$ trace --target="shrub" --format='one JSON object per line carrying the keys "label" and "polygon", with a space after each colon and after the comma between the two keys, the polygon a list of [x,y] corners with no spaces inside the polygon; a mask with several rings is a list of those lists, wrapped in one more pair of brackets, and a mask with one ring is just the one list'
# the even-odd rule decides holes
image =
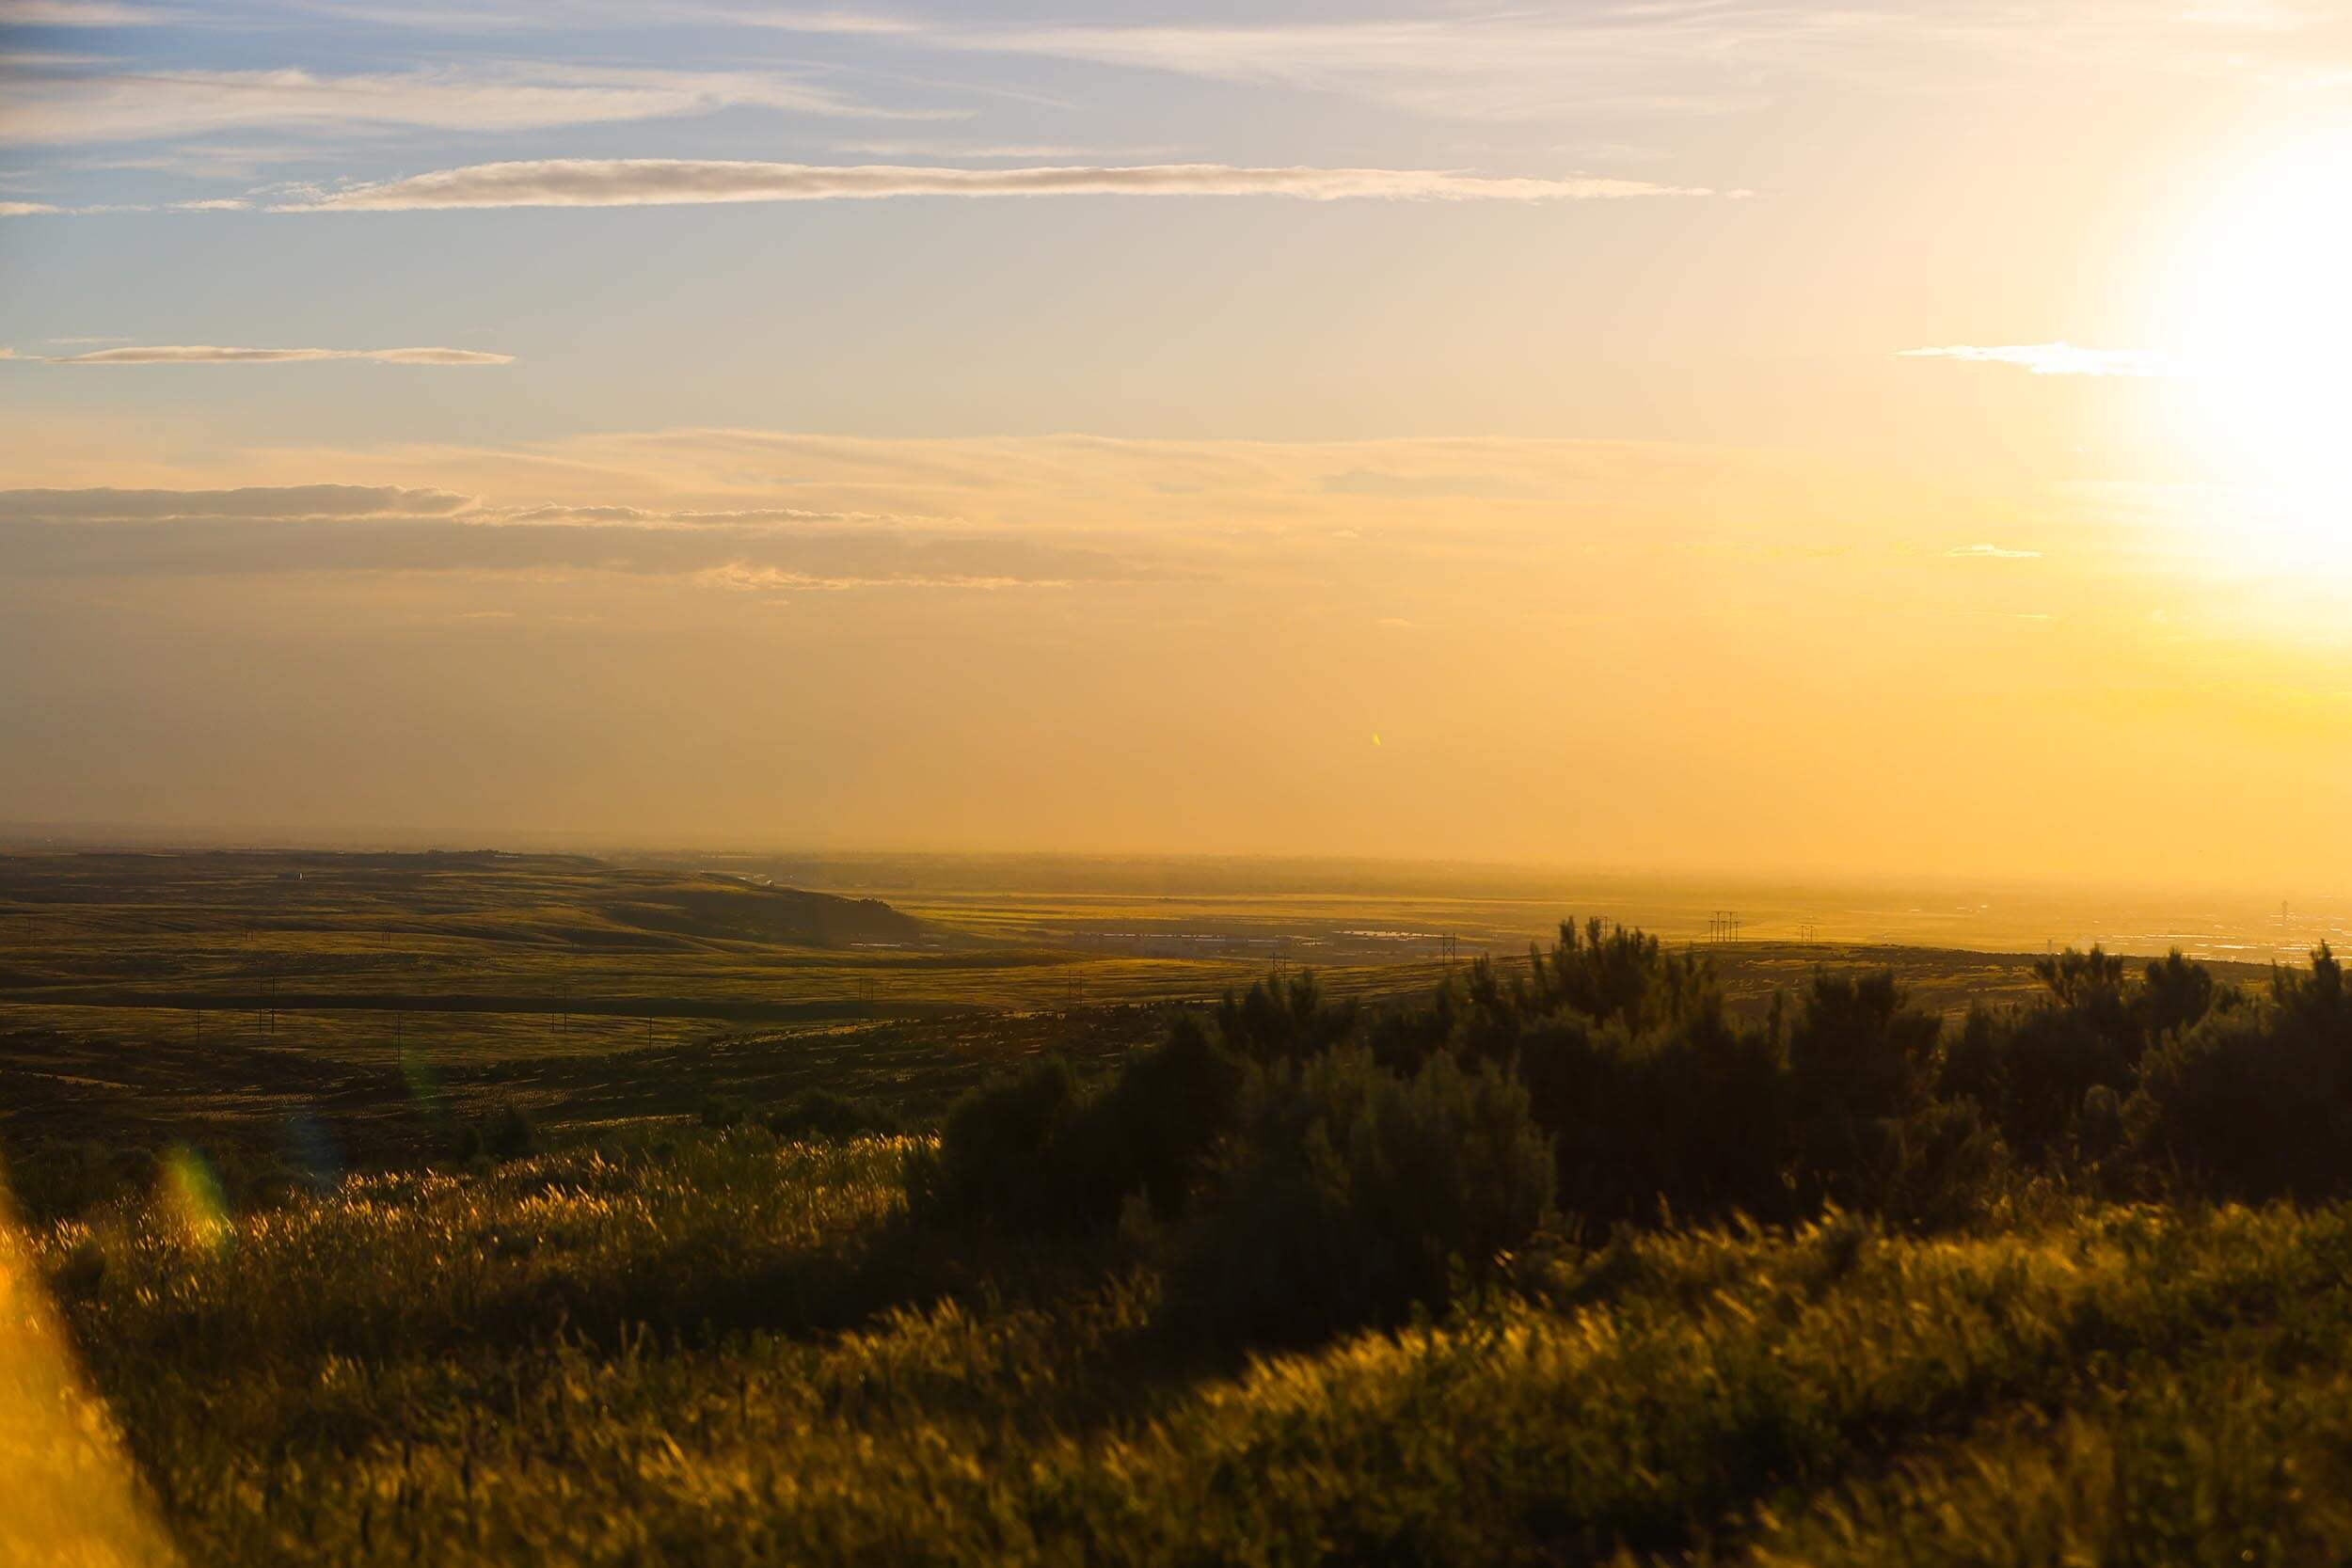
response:
{"label": "shrub", "polygon": [[1065,1165],[1070,1148],[1069,1129],[1080,1111],[1080,1091],[1068,1063],[1052,1056],[1030,1065],[1018,1075],[968,1092],[954,1104],[945,1120],[937,1150],[910,1166],[910,1204],[918,1215],[935,1223],[962,1223],[1015,1229],[1067,1229],[1085,1216],[1085,1195],[1073,1191]]}
{"label": "shrub", "polygon": [[1702,958],[1676,956],[1662,949],[1656,937],[1590,918],[1581,936],[1573,922],[1564,921],[1548,962],[1531,953],[1536,1000],[1544,1011],[1562,1006],[1599,1022],[1622,1022],[1631,1034],[1716,1009],[1719,1002],[1710,968]]}
{"label": "shrub", "polygon": [[1737,1027],[1711,1011],[1636,1037],[1619,1022],[1600,1029],[1571,1014],[1534,1025],[1518,1042],[1517,1071],[1529,1091],[1534,1120],[1554,1138],[1560,1206],[1576,1216],[1602,1225],[1671,1213],[1685,1218],[1719,1218],[1737,1212],[1777,1218],[1788,1209],[1789,1115],[1788,1079],[1778,1043],[1770,1029]]}
{"label": "shrub", "polygon": [[1165,1041],[1133,1058],[1106,1089],[1082,1094],[1066,1063],[1049,1059],[1013,1080],[969,1093],[948,1114],[936,1155],[917,1166],[916,1209],[928,1218],[1011,1230],[1074,1232],[1111,1227],[1129,1196],[1141,1194],[1163,1218],[1179,1212],[1231,1117],[1242,1069],[1219,1033],[1185,1017]]}
{"label": "shrub", "polygon": [[1797,1022],[1788,1033],[1788,1060],[1803,1112],[1862,1118],[1899,1116],[1915,1107],[1931,1085],[1942,1026],[1938,1017],[1908,1006],[1905,994],[1888,971],[1854,976],[1816,974],[1804,996]]}
{"label": "shrub", "polygon": [[467,1164],[480,1158],[501,1161],[523,1158],[539,1151],[541,1143],[537,1130],[525,1111],[510,1102],[501,1104],[479,1122],[460,1124],[452,1141],[451,1155],[457,1164]]}
{"label": "shrub", "polygon": [[1800,1177],[1814,1196],[1854,1206],[1871,1203],[1895,1175],[1905,1155],[1899,1122],[1922,1105],[1932,1085],[1942,1022],[1934,1016],[1910,1007],[1890,972],[1852,977],[1818,974],[1809,985],[1788,1039],[1788,1085]]}
{"label": "shrub", "polygon": [[2134,1013],[2143,1037],[2152,1043],[2198,1022],[2217,1006],[2233,1006],[2236,994],[2216,985],[2210,972],[2201,965],[2185,958],[2176,947],[2163,958],[2147,963],[2141,990],[2134,1000]]}
{"label": "shrub", "polygon": [[2143,1073],[2135,1142],[2142,1158],[2186,1175],[2218,1196],[2258,1200],[2283,1196],[2315,1199],[2352,1189],[2352,1032],[2292,1000],[2286,1006],[2214,1014],[2150,1053]]}
{"label": "shrub", "polygon": [[1939,1099],[1970,1101],[1987,1114],[1995,1113],[2004,1101],[2006,1066],[2006,1033],[2014,1026],[2013,1015],[1997,1014],[1980,1004],[1972,1004],[1959,1034],[1946,1042],[1937,1069],[1935,1091]]}
{"label": "shrub", "polygon": [[2209,971],[2174,951],[2147,964],[2137,988],[2127,982],[2124,960],[2095,946],[2086,954],[2071,949],[2035,964],[2050,996],[2042,1006],[2000,1016],[1975,1009],[1959,1037],[1947,1052],[1938,1085],[1944,1094],[1970,1099],[1997,1120],[2010,1145],[2030,1159],[2103,1155],[2122,1138],[2118,1109],[2137,1085],[2147,1053],[2159,1043],[2242,1003],[2241,995],[2216,983]]}
{"label": "shrub", "polygon": [[1222,1036],[1188,1015],[1178,1018],[1166,1042],[1136,1056],[1089,1111],[1076,1131],[1087,1152],[1081,1164],[1086,1176],[1113,1185],[1120,1198],[1140,1192],[1159,1218],[1172,1217],[1183,1208],[1200,1180],[1216,1143],[1230,1126],[1242,1078],[1242,1064]]}
{"label": "shrub", "polygon": [[12,1198],[25,1219],[43,1223],[82,1213],[102,1205],[152,1189],[159,1170],[153,1152],[135,1144],[43,1138],[9,1143],[0,1171],[6,1181],[0,1192]]}
{"label": "shrub", "polygon": [[2131,1036],[2103,1030],[2094,1018],[2074,1008],[2045,1006],[2018,1013],[1994,1037],[1999,1093],[1994,1111],[2007,1139],[2023,1156],[2039,1161],[2069,1148],[2085,1097],[2096,1086],[2127,1093],[2135,1082],[2137,1058]]}
{"label": "shrub", "polygon": [[702,1126],[711,1130],[728,1130],[742,1124],[748,1113],[748,1105],[739,1096],[714,1093],[704,1096],[699,1114]]}
{"label": "shrub", "polygon": [[1179,1324],[1219,1339],[1250,1343],[1300,1343],[1359,1325],[1398,1323],[1416,1308],[1442,1310],[1460,1286],[1488,1276],[1502,1255],[1527,1242],[1548,1209],[1553,1187],[1552,1156],[1530,1112],[1526,1088],[1503,1074],[1436,1057],[1408,1080],[1386,1072],[1363,1050],[1343,1048],[1305,1062],[1253,1068],[1243,1086],[1235,1131],[1210,1190],[1180,1237],[1170,1274],[1170,1307]]}
{"label": "shrub", "polygon": [[844,1095],[831,1090],[817,1088],[801,1092],[767,1117],[768,1129],[779,1138],[790,1140],[825,1139],[841,1140],[866,1135],[888,1135],[901,1131],[900,1119],[889,1109],[873,1100]]}
{"label": "shrub", "polygon": [[1874,1196],[1874,1207],[1890,1218],[1917,1227],[1940,1229],[1959,1226],[1982,1214],[1988,1202],[1999,1195],[2010,1169],[2010,1158],[1998,1132],[1977,1103],[1965,1101],[1930,1103],[1894,1125],[1893,1161]]}
{"label": "shrub", "polygon": [[1353,1004],[1327,1000],[1310,970],[1286,980],[1270,976],[1252,985],[1246,993],[1227,991],[1216,1014],[1216,1032],[1228,1046],[1252,1061],[1296,1060],[1329,1050],[1351,1034],[1359,1014]]}

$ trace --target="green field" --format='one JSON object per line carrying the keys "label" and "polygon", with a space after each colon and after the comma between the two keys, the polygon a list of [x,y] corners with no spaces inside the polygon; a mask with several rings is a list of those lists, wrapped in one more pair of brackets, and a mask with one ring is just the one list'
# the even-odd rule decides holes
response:
{"label": "green field", "polygon": [[[2334,968],[2149,967],[1937,949],[1757,941],[1688,951],[1600,935],[1489,968],[1544,928],[1518,904],[1407,895],[908,888],[887,902],[786,891],[746,873],[542,856],[26,855],[0,860],[0,1140],[24,1223],[0,1232],[0,1461],[55,1510],[0,1523],[0,1560],[243,1563],[1225,1562],[2308,1563],[2352,1549],[2352,1166],[2335,1134],[2352,1117],[2352,1011]],[[793,1130],[811,1089],[895,1132]]]}
{"label": "green field", "polygon": [[[1156,1036],[1168,1006],[1204,1002],[1276,969],[1310,967],[1334,993],[1376,996],[1421,992],[1448,971],[1440,939],[1453,936],[1456,966],[1480,952],[1518,953],[1577,911],[1512,896],[1246,891],[1141,893],[1103,873],[1092,889],[1051,891],[1072,879],[980,864],[1015,886],[976,890],[974,867],[858,863],[847,869],[892,882],[892,901],[792,893],[763,884],[760,870],[635,866],[566,856],[217,852],[0,855],[0,1065],[12,1087],[0,1111],[0,1139],[126,1139],[154,1152],[179,1140],[247,1156],[279,1149],[290,1117],[317,1118],[351,1166],[398,1164],[430,1151],[434,1110],[463,1117],[511,1101],[551,1126],[587,1130],[691,1114],[713,1094],[764,1102],[816,1085],[882,1096],[927,1117],[993,1069],[1048,1050],[1098,1061]],[[2027,958],[1953,949],[1760,940],[1710,949],[1732,1004],[1752,1008],[1817,969],[1896,968],[1923,1003],[1955,1015],[1976,1000],[2027,997],[2038,989]]]}

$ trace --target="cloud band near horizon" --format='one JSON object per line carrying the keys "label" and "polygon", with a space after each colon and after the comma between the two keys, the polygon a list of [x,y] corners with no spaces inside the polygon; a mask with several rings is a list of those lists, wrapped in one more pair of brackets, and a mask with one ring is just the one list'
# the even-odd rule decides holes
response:
{"label": "cloud band near horizon", "polygon": [[524,207],[598,207],[878,198],[913,196],[1274,196],[1313,200],[1382,199],[1552,201],[1724,194],[1708,189],[1595,176],[1543,178],[1477,176],[1450,170],[1243,166],[1211,164],[1041,166],[988,169],[882,165],[835,166],[768,162],[651,159],[550,159],[467,166],[332,193],[311,201],[281,204],[271,211],[300,213]]}
{"label": "cloud band near horizon", "polygon": [[1899,351],[1897,357],[1947,359],[1966,362],[1997,364],[2025,370],[2035,375],[2151,378],[2181,374],[2182,367],[2173,356],[2152,350],[2113,350],[2084,347],[2060,341],[2043,343],[2012,345],[1947,345]]}
{"label": "cloud band near horizon", "polygon": [[415,366],[477,366],[512,364],[513,355],[433,346],[361,349],[241,347],[208,345],[146,345],[111,348],[67,356],[5,356],[44,364],[73,366],[151,364],[258,364],[359,361]]}

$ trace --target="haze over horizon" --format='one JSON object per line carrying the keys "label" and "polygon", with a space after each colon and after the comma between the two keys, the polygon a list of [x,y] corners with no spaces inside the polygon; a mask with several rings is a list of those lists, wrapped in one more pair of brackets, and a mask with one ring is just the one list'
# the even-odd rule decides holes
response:
{"label": "haze over horizon", "polygon": [[1988,5],[1172,5],[1109,24],[1065,5],[438,4],[0,0],[0,821],[343,835],[379,825],[458,843],[511,830],[589,842],[1333,855],[1753,873],[2065,878],[2314,891],[2352,871],[2339,825],[2352,747],[2352,488],[2341,454],[2352,341],[2352,15],[2314,3]]}

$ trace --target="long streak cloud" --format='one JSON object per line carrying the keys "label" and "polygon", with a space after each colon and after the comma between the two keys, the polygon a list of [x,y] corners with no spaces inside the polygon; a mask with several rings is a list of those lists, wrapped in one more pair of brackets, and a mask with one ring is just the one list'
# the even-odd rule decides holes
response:
{"label": "long streak cloud", "polygon": [[1899,351],[1898,357],[1947,359],[1966,362],[1998,364],[2026,370],[2036,375],[2064,375],[2104,377],[2162,377],[2180,373],[2182,368],[2175,357],[2157,351],[2098,349],[2060,341],[2033,344],[2009,345],[1948,345]]}
{"label": "long streak cloud", "polygon": [[1349,198],[1546,201],[1717,194],[1708,190],[1603,177],[1533,178],[1479,176],[1446,170],[1239,166],[1213,164],[1045,166],[986,169],[882,165],[836,166],[765,162],[645,159],[557,159],[474,165],[349,189],[275,210],[300,212],[524,207],[589,207],[876,198],[914,196],[1276,196],[1322,201]]}
{"label": "long streak cloud", "polygon": [[481,366],[512,364],[512,355],[442,347],[404,347],[374,349],[338,349],[315,347],[233,347],[208,345],[151,345],[112,348],[68,356],[41,356],[40,362],[56,365],[260,364],[355,360],[411,366]]}

